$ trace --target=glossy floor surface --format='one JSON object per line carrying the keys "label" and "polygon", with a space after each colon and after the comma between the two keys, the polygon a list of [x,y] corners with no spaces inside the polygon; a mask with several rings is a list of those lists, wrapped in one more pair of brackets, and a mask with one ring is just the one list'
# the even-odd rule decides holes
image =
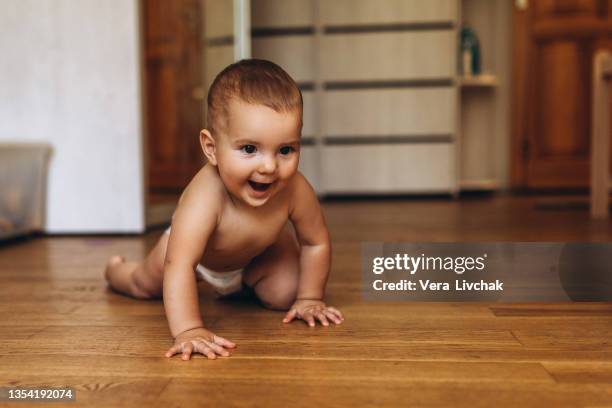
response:
{"label": "glossy floor surface", "polygon": [[0,245],[0,386],[70,386],[76,389],[78,403],[65,406],[163,406],[326,407],[464,406],[469,407],[512,406],[599,407],[612,406],[612,305],[605,303],[504,304],[496,303],[367,303],[361,295],[361,241],[451,242],[456,241],[611,241],[612,221],[589,221],[587,212],[566,197],[478,197],[458,200],[440,199],[353,201],[327,202],[324,206],[334,245],[334,260],[327,301],[343,311],[347,320],[340,327],[310,328],[299,322],[289,325],[281,324],[282,313],[263,309],[253,301],[217,301],[208,288],[202,287],[201,308],[207,327],[239,344],[233,357],[209,361],[199,356],[188,362],[162,357],[171,342],[161,301],[138,301],[110,292],[101,274],[108,255],[118,252],[133,260],[143,257],[162,231],[128,237],[44,237]]}

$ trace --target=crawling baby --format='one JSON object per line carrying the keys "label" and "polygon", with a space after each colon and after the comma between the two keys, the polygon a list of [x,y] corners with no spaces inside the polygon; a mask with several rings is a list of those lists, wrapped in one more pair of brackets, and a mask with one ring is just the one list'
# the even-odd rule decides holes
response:
{"label": "crawling baby", "polygon": [[232,64],[219,73],[210,88],[208,98],[208,128],[200,132],[200,144],[208,162],[194,177],[183,192],[173,217],[172,223],[143,262],[126,262],[118,254],[109,258],[104,275],[114,290],[136,298],[162,297],[174,345],[166,352],[166,358],[181,353],[184,360],[190,359],[192,353],[201,353],[210,359],[229,355],[234,343],[205,329],[200,313],[196,279],[205,280],[222,296],[242,292],[252,292],[267,309],[288,310],[282,322],[302,319],[311,327],[317,321],[324,326],[341,323],[344,319],[340,311],[325,304],[323,298],[330,267],[331,249],[327,228],[315,192],[298,169],[302,120],[302,95],[294,80],[280,67],[269,61],[250,59]]}

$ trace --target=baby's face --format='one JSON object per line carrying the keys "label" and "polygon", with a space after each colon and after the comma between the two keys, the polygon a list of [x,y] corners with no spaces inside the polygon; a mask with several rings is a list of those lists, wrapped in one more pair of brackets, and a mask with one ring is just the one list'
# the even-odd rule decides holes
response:
{"label": "baby's face", "polygon": [[216,138],[216,156],[219,173],[226,187],[231,194],[249,205],[256,207],[263,205],[273,196],[283,189],[297,170],[299,160],[300,138],[300,120],[299,111],[280,113],[263,105],[250,104],[234,99],[232,99],[229,108],[229,123],[224,134]]}

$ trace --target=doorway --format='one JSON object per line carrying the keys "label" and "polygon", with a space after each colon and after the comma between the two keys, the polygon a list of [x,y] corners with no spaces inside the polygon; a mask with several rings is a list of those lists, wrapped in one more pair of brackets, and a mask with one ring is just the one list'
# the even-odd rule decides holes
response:
{"label": "doorway", "polygon": [[144,54],[146,85],[146,122],[147,222],[148,226],[167,222],[175,208],[179,195],[204,162],[197,136],[204,123],[203,55],[202,4],[201,0],[143,0],[142,6],[144,41]]}
{"label": "doorway", "polygon": [[146,81],[146,170],[147,202],[146,221],[147,227],[166,224],[170,221],[181,193],[196,173],[206,162],[199,143],[199,132],[205,125],[205,113],[207,89],[217,73],[234,61],[250,57],[250,0],[142,0],[145,73]]}

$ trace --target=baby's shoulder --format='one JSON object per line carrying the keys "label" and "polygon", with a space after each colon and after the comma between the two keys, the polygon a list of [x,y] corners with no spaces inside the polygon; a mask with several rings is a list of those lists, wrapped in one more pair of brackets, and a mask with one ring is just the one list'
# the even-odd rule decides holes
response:
{"label": "baby's shoulder", "polygon": [[196,205],[200,206],[204,204],[217,206],[224,201],[225,191],[223,184],[214,166],[207,164],[194,176],[183,192],[179,200],[179,205]]}
{"label": "baby's shoulder", "polygon": [[298,195],[306,193],[304,192],[309,192],[314,191],[308,180],[306,178],[300,171],[297,171],[295,175],[292,178],[289,184],[289,190],[292,195]]}
{"label": "baby's shoulder", "polygon": [[290,201],[292,206],[297,202],[298,202],[309,196],[317,196],[313,188],[309,182],[306,178],[301,172],[297,171],[295,175],[292,178],[289,184],[287,189],[288,193],[288,197]]}

